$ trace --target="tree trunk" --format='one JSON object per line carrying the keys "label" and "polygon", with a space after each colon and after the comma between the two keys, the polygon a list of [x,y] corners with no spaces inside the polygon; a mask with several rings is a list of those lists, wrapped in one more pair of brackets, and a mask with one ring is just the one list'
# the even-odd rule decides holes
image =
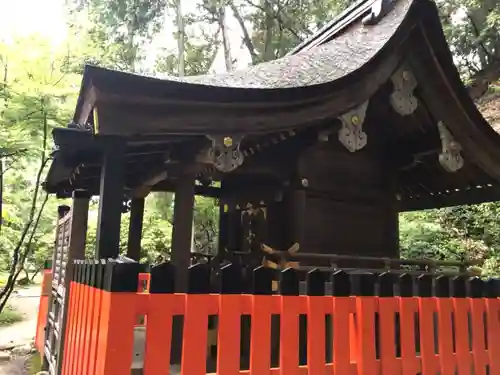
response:
{"label": "tree trunk", "polygon": [[[1,232],[2,227],[3,219],[2,221],[3,215],[3,206],[2,204],[3,200],[4,176],[4,167],[3,160],[0,156],[0,234]],[[4,63],[4,72],[3,77],[2,94],[6,93],[5,92],[7,83],[8,75],[8,64],[6,59],[3,63]]]}
{"label": "tree trunk", "polygon": [[176,0],[176,11],[177,25],[178,31],[177,29],[178,36],[177,40],[178,48],[178,73],[179,77],[183,77],[185,74],[185,61],[184,50],[185,38],[184,22],[183,17],[181,0]]}
{"label": "tree trunk", "polygon": [[0,156],[0,232],[1,234],[2,225],[3,209],[2,205],[3,199],[3,172],[4,174],[3,167],[3,160]]}
{"label": "tree trunk", "polygon": [[229,0],[229,5],[232,11],[235,18],[240,26],[243,36],[243,42],[247,49],[251,57],[252,64],[257,64],[260,60],[258,54],[256,53],[256,49],[253,43],[247,28],[246,27],[243,18],[239,12],[237,7],[235,5],[233,0]]}
{"label": "tree trunk", "polygon": [[224,52],[225,62],[226,71],[229,72],[233,70],[230,43],[227,30],[226,19],[226,10],[225,3],[224,1],[219,10],[219,24],[221,29],[222,35]]}
{"label": "tree trunk", "polygon": [[275,23],[275,19],[273,16],[273,10],[271,9],[271,5],[269,1],[263,0],[261,2],[262,9],[265,9],[265,38],[263,56],[263,61],[271,61],[275,59],[275,54],[273,46],[274,28]]}

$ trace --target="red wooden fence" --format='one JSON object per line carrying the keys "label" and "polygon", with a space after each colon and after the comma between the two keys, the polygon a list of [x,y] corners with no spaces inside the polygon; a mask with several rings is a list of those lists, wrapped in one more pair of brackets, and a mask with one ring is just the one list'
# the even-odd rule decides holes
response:
{"label": "red wooden fence", "polygon": [[[483,375],[500,373],[500,299],[496,297],[406,297],[228,294],[181,294],[131,291],[134,288],[100,288],[97,281],[84,282],[72,281],[69,302],[69,315],[62,375],[130,375],[133,352],[134,329],[138,316],[146,316],[146,342],[143,375],[169,374],[169,370],[173,315],[184,315],[181,369],[181,375],[201,375],[206,373],[207,341],[208,316],[218,315],[217,375],[251,374],[296,375],[314,374],[359,375],[413,375],[417,374],[466,375]],[[240,320],[242,315],[251,315],[250,350],[250,370],[240,370]],[[271,368],[270,356],[271,314],[279,314],[281,323],[279,368]],[[299,366],[299,314],[307,315],[307,365]],[[332,315],[333,363],[327,363],[325,356],[325,317],[328,313]],[[399,319],[399,335],[396,335],[395,319]],[[415,330],[415,316],[417,316],[419,329]]]}
{"label": "red wooden fence", "polygon": [[45,269],[43,275],[41,287],[41,292],[38,311],[36,331],[35,338],[35,346],[40,354],[44,352],[45,331],[45,327],[47,322],[49,305],[49,300],[51,292],[52,284],[52,273],[51,269]]}

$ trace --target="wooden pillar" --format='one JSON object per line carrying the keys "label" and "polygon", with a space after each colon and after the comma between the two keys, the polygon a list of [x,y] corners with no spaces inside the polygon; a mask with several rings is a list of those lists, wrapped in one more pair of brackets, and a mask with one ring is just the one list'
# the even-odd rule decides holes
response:
{"label": "wooden pillar", "polygon": [[242,227],[242,214],[240,209],[238,209],[236,204],[230,204],[227,215],[227,228],[227,245],[228,251],[237,251],[242,250],[242,238],[243,234]]}
{"label": "wooden pillar", "polygon": [[[171,254],[171,262],[176,268],[176,279],[175,288],[177,293],[184,293],[187,291],[188,277],[187,271],[190,264],[190,257],[192,240],[195,178],[193,175],[185,174],[180,177],[176,186],[174,201],[174,210],[172,236],[171,245],[172,249]],[[171,364],[181,364],[183,328],[183,316],[174,316],[172,330]]]}
{"label": "wooden pillar", "polygon": [[119,254],[120,230],[121,216],[123,204],[123,195],[125,175],[124,157],[126,144],[123,139],[116,137],[108,137],[102,140],[105,144],[104,159],[101,172],[100,189],[100,197],[96,238],[97,247],[96,250],[96,255],[98,259],[116,258]]}
{"label": "wooden pillar", "polygon": [[290,218],[289,216],[290,234],[289,243],[292,244],[298,242],[301,247],[304,245],[305,235],[306,208],[307,194],[305,190],[301,189],[299,190],[291,190],[288,196],[289,198],[289,206]]}
{"label": "wooden pillar", "polygon": [[397,174],[392,170],[388,179],[389,183],[388,191],[389,193],[388,200],[389,202],[388,207],[388,211],[389,211],[387,215],[389,222],[387,226],[388,230],[387,238],[388,240],[387,250],[389,254],[385,256],[389,256],[395,258],[400,258],[399,224],[399,217],[398,196],[397,198],[398,190]]}
{"label": "wooden pillar", "polygon": [[218,240],[218,253],[220,254],[224,253],[225,249],[227,249],[228,245],[228,233],[229,215],[228,210],[229,212],[229,206],[225,202],[221,200],[219,206],[219,217]]}
{"label": "wooden pillar", "polygon": [[194,196],[195,179],[193,175],[186,174],[180,177],[175,190],[173,224],[171,245],[172,247],[171,256],[171,260],[176,269],[176,291],[183,294],[187,289],[187,270],[190,265],[191,239],[193,228],[192,224],[193,220]]}
{"label": "wooden pillar", "polygon": [[144,208],[145,198],[133,198],[131,202],[130,220],[129,227],[128,240],[127,257],[137,261],[140,261],[142,232],[143,224]]}
{"label": "wooden pillar", "polygon": [[71,260],[76,259],[85,259],[85,249],[87,232],[89,204],[91,196],[87,191],[78,190],[73,192],[73,198],[70,240],[70,247],[69,256]]}
{"label": "wooden pillar", "polygon": [[[71,227],[69,241],[69,248],[65,271],[64,282],[64,301],[67,302],[69,298],[70,285],[73,273],[73,261],[76,259],[85,259],[85,248],[87,235],[88,221],[89,204],[91,196],[87,191],[78,190],[73,192],[73,201],[71,215]],[[59,340],[57,348],[57,367],[56,374],[61,374],[63,362],[67,316],[69,303],[62,303],[63,310],[61,313],[61,325],[59,331]]]}

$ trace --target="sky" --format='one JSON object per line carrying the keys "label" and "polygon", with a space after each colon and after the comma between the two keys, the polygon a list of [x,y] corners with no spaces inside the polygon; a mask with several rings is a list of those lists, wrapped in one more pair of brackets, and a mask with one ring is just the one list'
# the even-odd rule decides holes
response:
{"label": "sky", "polygon": [[[55,45],[64,41],[66,37],[66,31],[64,5],[65,0],[0,0],[0,39],[9,41],[18,36],[27,36],[33,34],[38,34],[48,39]],[[238,23],[234,17],[228,17],[227,21],[233,58],[238,58],[237,69],[247,66],[251,60],[241,45],[241,34]],[[172,36],[173,32],[173,23],[167,19],[165,29],[156,37],[147,53],[149,54],[147,61],[152,64],[157,50],[164,45],[175,49],[176,43]],[[222,48],[220,50],[213,67],[216,72],[224,72],[224,58]],[[195,10],[195,0],[183,0],[183,12],[186,13]]]}
{"label": "sky", "polygon": [[0,39],[9,40],[16,36],[26,36],[35,33],[37,33],[51,40],[56,44],[64,40],[66,33],[63,8],[64,0],[0,0]]}

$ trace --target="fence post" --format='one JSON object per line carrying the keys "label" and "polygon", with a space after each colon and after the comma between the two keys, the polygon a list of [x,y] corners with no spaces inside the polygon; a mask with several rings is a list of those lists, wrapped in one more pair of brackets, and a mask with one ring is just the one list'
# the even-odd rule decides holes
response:
{"label": "fence post", "polygon": [[434,324],[435,300],[433,297],[433,280],[431,275],[420,275],[417,279],[417,288],[419,304],[419,323],[420,353],[422,364],[422,372],[425,374],[435,374],[438,370],[439,364],[435,355]]}
{"label": "fence post", "polygon": [[356,296],[356,316],[355,321],[356,343],[356,358],[358,374],[369,375],[375,375],[377,372],[377,365],[376,360],[378,343],[377,343],[375,323],[376,319],[376,311],[375,286],[376,280],[375,275],[371,274],[352,274],[353,287],[353,291]]}
{"label": "fence post", "polygon": [[77,365],[76,374],[84,374],[85,363],[88,359],[87,357],[89,326],[89,318],[93,311],[94,306],[92,306],[92,296],[91,277],[93,269],[93,264],[89,262],[86,262],[82,285],[83,287],[83,295],[82,300],[83,306],[81,312],[81,319],[79,327],[79,334],[78,338],[79,346],[77,357]]}
{"label": "fence post", "polygon": [[136,305],[138,276],[141,266],[137,263],[122,263],[108,262],[105,267],[99,324],[97,361],[95,375],[130,375],[133,350],[134,333],[137,311]]}
{"label": "fence post", "polygon": [[144,375],[157,375],[166,373],[165,368],[171,365],[172,324],[174,313],[180,303],[184,304],[183,296],[174,295],[175,287],[175,268],[170,262],[166,262],[151,268],[149,289],[150,295],[149,313],[147,317],[146,334],[146,346],[144,362]]}
{"label": "fence post", "polygon": [[487,281],[486,292],[486,306],[487,318],[486,316],[488,330],[487,331],[487,343],[489,359],[489,374],[500,374],[500,346],[498,343],[498,338],[500,335],[500,322],[498,318],[500,311],[500,280],[496,279],[491,279]]}
{"label": "fence post", "polygon": [[80,271],[81,265],[79,260],[75,260],[73,263],[73,271],[71,275],[71,280],[69,284],[68,300],[64,302],[68,305],[68,316],[66,328],[66,339],[64,345],[64,355],[62,359],[62,375],[70,375],[71,373],[72,360],[73,356],[73,351],[75,340],[74,336],[75,334],[75,317],[77,310],[76,306],[77,300],[77,295]]}
{"label": "fence post", "polygon": [[281,296],[280,322],[280,368],[281,374],[292,375],[299,375],[299,317],[300,307],[299,286],[300,282],[298,274],[295,269],[289,268],[282,271],[279,287]]}
{"label": "fence post", "polygon": [[186,297],[184,321],[181,366],[181,375],[202,375],[206,374],[206,368],[208,328],[208,318],[207,307],[212,301],[213,296],[210,295],[210,270],[207,264],[197,264],[188,268],[188,288]]}
{"label": "fence post", "polygon": [[421,372],[421,367],[420,362],[416,355],[415,319],[415,315],[418,310],[418,305],[416,300],[414,297],[414,287],[413,277],[408,273],[399,276],[400,313],[400,321],[401,351],[402,373],[404,375],[413,375]]}
{"label": "fence post", "polygon": [[326,374],[326,347],[325,343],[326,325],[326,319],[327,299],[325,299],[325,274],[319,270],[312,270],[307,275],[307,340],[307,357],[308,373],[313,374]]}
{"label": "fence post", "polygon": [[52,267],[50,261],[46,261],[44,266],[42,283],[41,288],[41,292],[38,310],[36,332],[35,344],[40,356],[44,357],[45,335],[45,331],[48,317],[49,301],[51,295],[52,287]]}
{"label": "fence post", "polygon": [[396,319],[396,314],[399,309],[398,301],[394,296],[394,287],[396,283],[396,275],[389,272],[385,272],[379,275],[378,311],[379,315],[379,328],[377,338],[379,345],[379,353],[381,364],[381,373],[385,375],[397,374],[401,366],[396,356],[399,343],[399,334],[396,340],[396,325],[398,323]]}
{"label": "fence post", "polygon": [[333,366],[335,374],[351,374],[351,360],[355,360],[357,342],[356,341],[354,322],[354,312],[356,308],[356,302],[354,297],[351,297],[351,281],[350,276],[345,272],[340,270],[333,273],[332,278],[333,313]]}
{"label": "fence post", "polygon": [[452,291],[454,312],[455,349],[458,374],[463,375],[470,374],[471,368],[471,359],[469,347],[469,302],[467,299],[467,279],[462,276],[457,276],[452,279]]}
{"label": "fence post", "polygon": [[485,335],[486,335],[485,324],[486,324],[485,317],[485,300],[483,297],[485,290],[485,285],[484,281],[477,277],[476,277],[469,280],[469,300],[471,313],[472,343],[474,375],[486,375],[486,367],[488,363]]}
{"label": "fence post", "polygon": [[217,363],[217,374],[222,375],[230,375],[237,374],[240,369],[240,348],[241,332],[240,325],[242,305],[242,298],[241,293],[243,289],[243,284],[242,269],[236,265],[232,264],[228,264],[220,269],[220,286],[218,326]]}
{"label": "fence post", "polygon": [[101,311],[102,295],[102,287],[104,278],[105,266],[105,262],[101,260],[94,263],[94,269],[93,278],[91,285],[93,292],[92,308],[93,312],[90,324],[89,346],[87,374],[92,375],[96,373],[96,365],[97,355],[100,324],[100,317],[99,312]]}
{"label": "fence post", "polygon": [[439,357],[441,369],[443,375],[455,375],[455,359],[453,339],[453,327],[452,320],[453,302],[450,296],[450,277],[441,274],[436,280],[435,290],[437,305],[437,311],[438,315],[437,320],[438,329],[437,333],[438,335]]}
{"label": "fence post", "polygon": [[75,298],[74,307],[72,340],[71,351],[71,355],[68,361],[68,375],[74,375],[78,374],[78,365],[81,343],[81,338],[82,316],[85,308],[84,301],[84,296],[85,286],[84,282],[85,278],[86,266],[85,261],[81,260],[78,264],[78,273],[76,276],[74,285],[75,289],[74,294]]}
{"label": "fence post", "polygon": [[264,374],[269,373],[271,365],[271,361],[269,353],[271,353],[271,338],[270,340],[272,307],[273,299],[272,293],[273,270],[266,267],[261,266],[253,270],[252,281],[252,305],[251,309],[250,346],[250,374]]}

